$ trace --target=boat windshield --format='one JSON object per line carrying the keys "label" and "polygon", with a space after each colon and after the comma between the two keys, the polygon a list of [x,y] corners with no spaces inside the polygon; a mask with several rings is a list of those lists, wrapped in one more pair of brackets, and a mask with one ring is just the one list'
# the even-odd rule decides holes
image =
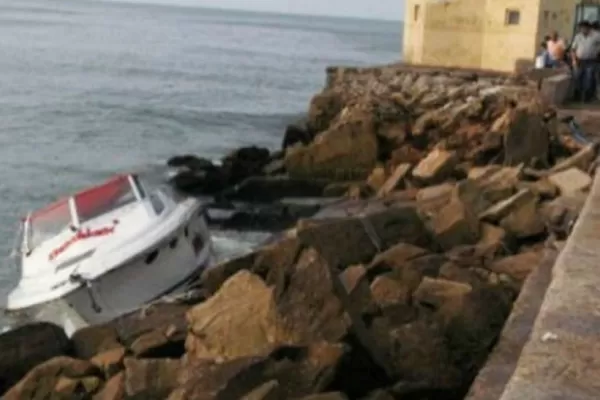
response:
{"label": "boat windshield", "polygon": [[135,202],[137,199],[127,176],[120,176],[110,180],[102,185],[80,193],[74,196],[74,200],[79,222],[82,223],[93,219],[131,203]]}
{"label": "boat windshield", "polygon": [[54,237],[70,226],[72,222],[68,199],[63,199],[43,209],[36,211],[29,216],[28,223],[28,230],[27,245],[28,249],[33,249],[45,241]]}

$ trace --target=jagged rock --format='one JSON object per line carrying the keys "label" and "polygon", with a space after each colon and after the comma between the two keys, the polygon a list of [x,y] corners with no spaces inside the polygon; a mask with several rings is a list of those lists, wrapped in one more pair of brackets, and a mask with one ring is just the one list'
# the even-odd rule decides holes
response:
{"label": "jagged rock", "polygon": [[100,379],[102,372],[95,366],[87,361],[79,360],[64,356],[60,356],[49,360],[37,366],[27,373],[26,376],[1,397],[5,400],[16,400],[38,398],[71,398],[81,396],[90,396],[100,387]]}
{"label": "jagged rock", "polygon": [[569,195],[578,192],[584,191],[590,187],[592,183],[591,177],[586,173],[574,167],[555,173],[551,174],[548,178],[551,183],[558,187],[562,195]]}
{"label": "jagged rock", "polygon": [[241,270],[226,281],[216,294],[204,302],[192,308],[187,314],[190,330],[186,343],[187,352],[197,358],[222,359],[227,360],[261,354],[278,345],[286,343],[293,344],[298,342],[294,333],[286,328],[277,310],[272,288],[267,287],[261,278],[248,271]]}
{"label": "jagged rock", "polygon": [[456,246],[476,243],[480,237],[480,230],[479,221],[473,209],[458,198],[454,197],[450,202],[434,215],[431,221],[431,228],[437,242],[443,249],[448,250]]}
{"label": "jagged rock", "polygon": [[124,315],[112,321],[103,324],[86,327],[75,332],[71,339],[75,356],[84,359],[89,359],[97,354],[124,346],[130,346],[138,338],[144,334],[157,329],[166,333],[166,329],[175,329],[180,332],[185,332],[186,328],[185,313],[189,307],[183,304],[172,304],[163,303],[154,305],[143,310],[135,311]]}
{"label": "jagged rock", "polygon": [[286,169],[291,177],[331,178],[337,180],[350,180],[360,178],[366,178],[375,165],[378,155],[378,148],[373,119],[369,112],[361,110],[348,111],[348,116],[339,120],[326,131],[320,134],[307,146],[296,147],[288,149],[285,158]]}
{"label": "jagged rock", "polygon": [[[496,202],[501,201],[513,195],[522,173],[522,168],[518,167],[505,167],[503,168],[490,168],[474,179],[485,195],[490,202]],[[475,171],[471,171],[469,175],[476,175]]]}
{"label": "jagged rock", "polygon": [[514,166],[522,163],[531,164],[535,161],[547,164],[548,160],[550,139],[548,132],[543,123],[543,109],[539,102],[533,101],[527,103],[523,103],[513,108],[507,109],[500,122],[498,120],[492,129],[495,132],[502,132],[504,139],[504,160],[506,164]]}
{"label": "jagged rock", "polygon": [[129,357],[124,360],[125,371],[124,372],[124,388],[127,396],[138,396],[138,398],[153,399],[157,400],[166,398],[177,386],[177,378],[183,363],[177,359],[138,359]]}
{"label": "jagged rock", "polygon": [[348,295],[349,300],[354,307],[363,314],[375,312],[375,303],[369,288],[369,282],[366,269],[361,265],[356,265],[345,269],[340,275],[340,279]]}
{"label": "jagged rock", "polygon": [[538,199],[536,195],[527,202],[512,210],[511,213],[500,221],[500,226],[512,235],[518,238],[525,238],[542,234],[546,228],[542,215],[538,210]]}
{"label": "jagged rock", "polygon": [[222,165],[221,169],[226,177],[228,185],[234,185],[250,177],[262,174],[262,170],[270,161],[270,153],[268,149],[254,146],[238,148],[225,156],[222,160]]}
{"label": "jagged rock", "polygon": [[122,400],[126,398],[125,389],[125,372],[121,372],[108,380],[103,387],[102,390],[93,397],[93,400]]}
{"label": "jagged rock", "polygon": [[184,167],[190,170],[195,171],[202,171],[202,170],[214,168],[214,164],[210,160],[193,155],[189,154],[184,154],[186,155],[182,155],[171,157],[167,162],[168,167],[175,167],[179,168]]}
{"label": "jagged rock", "polygon": [[417,204],[420,212],[425,215],[429,215],[447,204],[450,198],[455,185],[447,183],[427,187],[419,190],[416,197]]}
{"label": "jagged rock", "polygon": [[279,398],[300,398],[306,395],[322,392],[336,376],[346,349],[343,345],[317,342],[304,347],[297,347],[289,346],[277,348],[270,352],[256,357],[239,358],[234,360],[219,363],[209,360],[194,359],[187,361],[179,375],[179,388],[172,392],[167,400],[178,400],[197,399],[201,400],[234,399],[243,398],[259,387],[274,380],[278,382],[276,389]]}
{"label": "jagged rock", "polygon": [[123,369],[123,361],[125,357],[126,351],[125,347],[119,347],[98,354],[91,358],[90,362],[94,365],[98,367],[103,373],[105,378],[108,379],[116,374]]}
{"label": "jagged rock", "polygon": [[385,168],[381,166],[376,166],[373,170],[367,179],[367,184],[375,193],[385,184],[386,180],[386,173]]}
{"label": "jagged rock", "polygon": [[531,251],[504,258],[493,263],[490,267],[490,270],[498,274],[505,274],[511,277],[517,284],[517,290],[522,285],[527,277],[531,272],[534,269],[539,265],[542,259],[542,253]]}
{"label": "jagged rock", "polygon": [[241,400],[276,400],[280,397],[280,393],[281,389],[279,384],[277,380],[271,380],[261,385],[253,390],[242,398]]}
{"label": "jagged rock", "polygon": [[419,181],[428,184],[439,183],[450,176],[454,170],[458,161],[456,153],[439,149],[435,149],[426,156],[412,171],[412,176]]}
{"label": "jagged rock", "polygon": [[405,184],[404,180],[408,175],[412,167],[411,164],[403,163],[396,167],[391,175],[384,183],[379,189],[377,194],[381,197],[390,194],[392,191],[404,188]]}
{"label": "jagged rock", "polygon": [[519,182],[516,186],[518,190],[527,189],[538,195],[541,199],[551,199],[555,198],[558,194],[558,188],[546,178],[543,178],[534,182],[523,181]]}
{"label": "jagged rock", "polygon": [[282,149],[284,150],[299,143],[304,145],[310,143],[313,137],[313,136],[309,131],[306,120],[301,120],[289,125],[287,125],[282,144]]}
{"label": "jagged rock", "polygon": [[498,222],[507,216],[513,211],[529,203],[538,201],[538,196],[530,190],[526,189],[522,189],[514,195],[493,205],[490,208],[479,214],[479,218],[486,221],[494,222]]}
{"label": "jagged rock", "polygon": [[383,308],[400,304],[408,304],[410,297],[410,293],[409,288],[405,285],[403,285],[399,279],[394,279],[392,274],[384,274],[376,277],[370,287],[373,299],[379,307]]}
{"label": "jagged rock", "polygon": [[0,335],[0,395],[24,377],[27,372],[37,365],[58,356],[65,355],[69,350],[69,341],[63,329],[55,325],[43,322],[26,325],[7,332]]}
{"label": "jagged rock", "polygon": [[570,157],[558,163],[551,168],[550,171],[552,173],[562,172],[571,168],[576,168],[583,171],[588,171],[593,162],[596,157],[597,148],[597,144],[593,144],[586,146]]}
{"label": "jagged rock", "polygon": [[403,264],[412,260],[419,258],[428,254],[427,250],[417,246],[406,243],[398,243],[385,251],[376,255],[367,268],[370,274],[378,274],[384,271],[390,271],[398,268],[402,268]]}

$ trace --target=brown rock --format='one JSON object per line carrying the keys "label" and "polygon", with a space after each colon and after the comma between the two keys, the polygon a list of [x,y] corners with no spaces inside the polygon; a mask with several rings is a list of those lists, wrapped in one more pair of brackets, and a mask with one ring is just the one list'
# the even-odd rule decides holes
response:
{"label": "brown rock", "polygon": [[592,144],[580,149],[577,153],[570,157],[558,163],[551,168],[550,172],[554,173],[563,171],[567,170],[571,168],[576,168],[582,171],[588,171],[592,163],[596,156],[596,145]]}
{"label": "brown rock", "polygon": [[356,309],[363,313],[375,312],[375,304],[369,288],[369,281],[367,276],[365,267],[361,265],[352,266],[344,270],[340,275],[340,279],[347,293],[350,301]]}
{"label": "brown rock", "polygon": [[488,259],[492,259],[499,255],[510,253],[513,248],[513,244],[507,233],[503,228],[487,223],[481,223],[480,227],[481,237],[480,241],[477,244],[478,253]]}
{"label": "brown rock", "polygon": [[547,163],[549,150],[549,136],[543,121],[543,111],[540,105],[535,102],[521,104],[512,109],[508,109],[503,116],[501,121],[496,121],[491,131],[500,132],[504,135],[504,141],[505,163],[514,166],[524,163],[528,165],[537,160],[538,162]]}
{"label": "brown rock", "polygon": [[70,390],[90,394],[94,392],[85,392],[86,389],[82,382],[84,378],[93,377],[97,377],[101,375],[100,370],[88,361],[79,360],[68,357],[63,356],[52,359],[40,364],[27,373],[27,375],[7,392],[4,394],[3,399],[8,400],[15,400],[35,398],[51,398],[56,392],[57,387],[63,394]]}
{"label": "brown rock", "polygon": [[546,199],[551,199],[555,198],[558,194],[558,188],[547,179],[543,178],[539,180],[534,182],[521,181],[517,185],[518,190],[525,189],[530,190],[541,198]]}
{"label": "brown rock", "polygon": [[325,187],[323,194],[324,197],[341,197],[346,195],[352,187],[366,185],[366,183],[359,181],[350,181],[346,182],[336,182],[332,183]]}
{"label": "brown rock", "polygon": [[385,184],[387,177],[386,173],[385,168],[381,166],[376,166],[373,170],[367,179],[367,184],[372,190],[376,192]]}
{"label": "brown rock", "polygon": [[307,396],[302,398],[301,400],[348,400],[348,397],[343,394],[344,393],[338,392],[331,392],[327,393],[323,393]]}
{"label": "brown rock", "polygon": [[174,326],[181,331],[186,331],[185,311],[190,307],[184,304],[177,304],[159,303],[146,308],[142,312],[139,310],[129,313],[104,324],[96,325],[84,328],[76,332],[71,339],[76,357],[90,359],[95,355],[111,349],[130,346],[141,335],[153,330],[158,326],[165,327]]}
{"label": "brown rock", "polygon": [[410,297],[410,293],[407,287],[401,283],[401,281],[393,278],[391,274],[385,274],[376,277],[370,287],[374,301],[379,307],[383,308],[400,304],[408,304]]}
{"label": "brown rock", "polygon": [[452,192],[451,197],[459,200],[462,202],[476,215],[485,210],[492,204],[485,193],[478,184],[471,180],[467,179],[457,183]]}
{"label": "brown rock", "polygon": [[467,295],[472,291],[472,287],[468,284],[455,282],[443,279],[437,279],[425,277],[413,295],[413,299],[420,305],[434,310],[441,314],[446,322],[450,320],[461,311]]}
{"label": "brown rock", "polygon": [[438,183],[449,177],[452,173],[457,164],[457,158],[456,153],[439,149],[434,149],[418,164],[412,172],[412,176],[416,179],[426,184],[431,184]]}
{"label": "brown rock", "polygon": [[213,297],[189,310],[187,317],[190,328],[190,332],[186,341],[186,348],[189,354],[199,358],[231,359],[261,354],[279,344],[286,343],[294,343],[294,336],[283,327],[274,302],[273,289],[266,286],[261,278],[247,271],[242,270],[226,281]]}
{"label": "brown rock", "polygon": [[278,384],[278,398],[299,398],[303,396],[323,391],[330,383],[334,379],[345,351],[344,346],[320,342],[306,347],[281,347],[260,357],[241,358],[219,364],[209,360],[190,360],[182,370],[179,377],[180,387],[170,394],[168,400],[202,400],[235,399],[241,398],[257,388],[275,380]]}
{"label": "brown rock", "polygon": [[143,334],[137,338],[133,342],[130,346],[130,350],[135,356],[140,358],[144,357],[151,358],[178,358],[182,356],[185,351],[184,344],[187,330],[181,329],[174,325],[170,325],[165,327],[160,327],[149,332]]}
{"label": "brown rock", "polygon": [[506,199],[513,195],[522,173],[522,168],[520,167],[504,167],[496,170],[490,169],[476,179],[476,182],[490,202],[497,202]]}
{"label": "brown rock", "polygon": [[171,391],[177,386],[177,377],[182,365],[181,360],[169,359],[137,359],[129,357],[124,360],[125,369],[124,382],[125,393],[129,396],[143,396],[148,399],[161,399],[166,398]]}
{"label": "brown rock", "polygon": [[[341,268],[351,265],[368,263],[379,251],[384,251],[399,242],[403,242],[419,246],[427,245],[430,241],[429,235],[414,205],[405,203],[386,206],[367,202],[367,209],[361,209],[362,215],[356,217],[334,218],[325,221],[320,225],[298,230],[298,238],[305,243],[311,243],[318,244],[320,253],[333,265]],[[347,210],[342,210],[345,215]]]}
{"label": "brown rock", "polygon": [[430,215],[444,206],[448,203],[455,186],[455,184],[445,183],[443,184],[427,187],[419,190],[416,199],[419,211],[424,215]]}
{"label": "brown rock", "polygon": [[118,347],[98,354],[89,361],[103,371],[105,377],[108,378],[118,373],[123,367],[123,360],[125,356],[126,351],[124,347]]}
{"label": "brown rock", "polygon": [[404,163],[397,166],[392,174],[385,182],[378,191],[377,195],[380,197],[386,196],[394,190],[403,189],[405,185],[404,180],[406,178],[412,167],[411,164]]}
{"label": "brown rock", "polygon": [[536,198],[532,198],[529,202],[523,204],[519,207],[513,210],[508,216],[501,220],[500,225],[508,232],[512,235],[518,238],[525,238],[542,234],[546,228],[542,217],[538,210],[538,202]]}
{"label": "brown rock", "polygon": [[523,283],[531,271],[539,265],[542,259],[542,253],[530,251],[528,252],[522,253],[499,260],[493,263],[490,267],[492,271],[498,274],[505,274],[517,281],[520,287]]}
{"label": "brown rock", "polygon": [[277,380],[271,380],[261,385],[257,388],[253,390],[242,398],[241,400],[276,400],[280,398],[280,386]]}
{"label": "brown rock", "polygon": [[69,348],[69,341],[64,331],[59,327],[49,323],[42,322],[29,324],[9,331],[0,335],[0,395],[26,375],[28,371],[37,365],[53,358],[66,354]]}
{"label": "brown rock", "polygon": [[562,195],[569,195],[578,192],[584,191],[591,186],[592,180],[588,174],[576,168],[570,168],[563,171],[551,174],[548,178],[551,183],[558,187]]}
{"label": "brown rock", "polygon": [[431,227],[436,240],[443,249],[448,250],[456,246],[467,244],[475,244],[479,239],[480,235],[479,226],[479,222],[472,209],[460,200],[461,199],[453,199],[437,213],[433,217],[431,221]]}
{"label": "brown rock", "polygon": [[373,118],[369,112],[357,109],[347,111],[347,117],[341,118],[326,131],[320,134],[307,146],[291,148],[286,152],[285,159],[286,170],[291,177],[315,177],[331,178],[337,180],[348,180],[366,178],[376,163],[378,155],[378,147]]}
{"label": "brown rock", "polygon": [[93,400],[125,400],[125,372],[121,372],[108,380],[100,392],[93,397]]}
{"label": "brown rock", "polygon": [[314,96],[311,100],[308,116],[307,124],[309,129],[314,132],[321,132],[327,129],[333,120],[342,110],[344,106],[342,94],[338,91],[334,90],[327,90]]}
{"label": "brown rock", "polygon": [[405,243],[398,243],[387,250],[375,256],[374,258],[367,268],[371,275],[375,275],[383,272],[401,268],[407,262],[418,258],[428,254],[428,251],[420,247]]}
{"label": "brown rock", "polygon": [[526,189],[522,189],[514,195],[507,199],[501,201],[495,204],[483,212],[478,215],[480,219],[491,222],[498,222],[507,216],[513,211],[519,208],[525,204],[538,201],[538,196],[530,190]]}

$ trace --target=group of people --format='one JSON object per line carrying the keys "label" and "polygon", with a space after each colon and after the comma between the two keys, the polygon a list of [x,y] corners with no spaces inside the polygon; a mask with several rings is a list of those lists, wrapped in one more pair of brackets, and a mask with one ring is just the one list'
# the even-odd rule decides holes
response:
{"label": "group of people", "polygon": [[600,22],[591,23],[583,21],[578,24],[578,32],[569,45],[556,31],[546,37],[541,45],[542,51],[536,60],[536,68],[568,68],[572,71],[573,81],[573,93],[575,101],[588,102],[595,101],[600,92],[597,88],[600,84]]}

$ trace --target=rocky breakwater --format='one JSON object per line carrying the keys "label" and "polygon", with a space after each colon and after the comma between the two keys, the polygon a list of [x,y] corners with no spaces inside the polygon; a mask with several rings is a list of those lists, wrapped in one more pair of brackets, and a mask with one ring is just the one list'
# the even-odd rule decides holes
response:
{"label": "rocky breakwater", "polygon": [[[577,143],[556,121],[551,110],[540,101],[536,89],[517,78],[387,67],[376,69],[330,69],[325,89],[312,100],[307,123],[288,129],[283,150],[274,155],[263,151],[253,178],[233,178],[224,169],[194,158],[178,158],[187,171],[178,178],[190,190],[223,198],[261,181],[263,198],[269,188],[296,188],[299,182],[324,195],[341,194],[349,198],[313,218],[299,220],[278,242],[205,271],[199,283],[199,297],[187,303],[157,305],[103,325],[83,329],[67,340],[54,326],[34,325],[0,336],[0,374],[4,399],[46,398],[151,399],[462,399],[496,341],[524,282],[541,260],[546,245],[564,240],[585,198],[597,146]],[[237,184],[208,186],[209,169],[213,177],[227,177]]]}

